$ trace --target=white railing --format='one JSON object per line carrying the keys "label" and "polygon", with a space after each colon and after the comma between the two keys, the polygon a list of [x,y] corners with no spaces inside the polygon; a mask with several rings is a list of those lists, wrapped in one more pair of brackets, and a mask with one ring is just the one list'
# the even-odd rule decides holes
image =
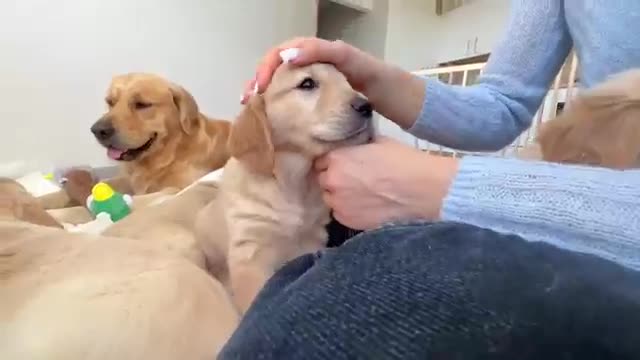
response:
{"label": "white railing", "polygon": [[[545,97],[540,107],[534,116],[531,127],[517,138],[512,144],[495,153],[482,153],[486,155],[515,156],[526,147],[535,143],[535,136],[539,128],[540,124],[555,117],[559,103],[566,107],[570,99],[577,94],[576,79],[578,64],[576,56],[572,54],[557,75],[549,91]],[[413,73],[420,76],[436,78],[453,85],[464,86],[472,85],[477,77],[481,75],[485,63],[476,63],[472,64],[452,66],[414,71]],[[427,142],[416,138],[413,144],[418,148],[426,151],[455,156],[461,156],[463,152]]]}

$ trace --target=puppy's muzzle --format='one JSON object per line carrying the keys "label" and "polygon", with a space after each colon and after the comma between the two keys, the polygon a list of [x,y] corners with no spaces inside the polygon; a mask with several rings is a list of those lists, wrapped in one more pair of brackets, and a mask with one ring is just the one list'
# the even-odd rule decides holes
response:
{"label": "puppy's muzzle", "polygon": [[373,113],[373,109],[371,104],[365,98],[358,96],[352,100],[351,104],[351,108],[361,116],[365,118],[371,118]]}
{"label": "puppy's muzzle", "polygon": [[104,117],[99,120],[92,125],[91,131],[94,135],[99,141],[107,141],[111,139],[114,135],[116,131],[110,118],[108,117]]}

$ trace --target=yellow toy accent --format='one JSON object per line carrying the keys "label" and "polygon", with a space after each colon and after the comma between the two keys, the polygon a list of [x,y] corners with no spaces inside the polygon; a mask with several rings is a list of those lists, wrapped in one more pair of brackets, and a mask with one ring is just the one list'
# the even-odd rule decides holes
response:
{"label": "yellow toy accent", "polygon": [[46,180],[53,180],[54,178],[54,174],[52,173],[48,173],[43,176]]}
{"label": "yellow toy accent", "polygon": [[97,182],[92,189],[92,194],[94,202],[95,201],[104,201],[110,198],[114,195],[114,191],[107,183],[101,182]]}

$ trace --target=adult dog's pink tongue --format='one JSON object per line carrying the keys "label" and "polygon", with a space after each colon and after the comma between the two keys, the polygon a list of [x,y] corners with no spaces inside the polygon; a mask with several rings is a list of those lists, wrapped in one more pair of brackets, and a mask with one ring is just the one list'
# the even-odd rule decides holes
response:
{"label": "adult dog's pink tongue", "polygon": [[114,160],[119,160],[124,152],[126,152],[124,150],[114,149],[116,148],[109,147],[107,153],[108,157]]}

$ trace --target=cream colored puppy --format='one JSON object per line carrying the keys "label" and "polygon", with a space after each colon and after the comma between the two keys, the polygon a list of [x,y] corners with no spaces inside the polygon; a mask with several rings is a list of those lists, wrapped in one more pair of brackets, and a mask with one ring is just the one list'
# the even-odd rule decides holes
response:
{"label": "cream colored puppy", "polygon": [[228,250],[220,239],[226,238],[216,229],[210,229],[206,248],[209,264],[219,264],[226,256],[230,276],[215,274],[220,280],[229,281],[236,304],[242,312],[246,310],[269,277],[286,262],[298,256],[325,248],[328,237],[324,226],[330,221],[329,210],[322,200],[322,192],[312,171],[314,159],[332,150],[344,146],[362,144],[373,138],[372,106],[350,87],[344,76],[330,65],[318,64],[296,69],[285,63],[277,70],[269,87],[264,94],[254,96],[233,124],[229,140],[229,150],[232,157],[225,167],[221,187],[222,203],[211,203],[200,221],[201,225],[221,212],[225,215],[229,237]]}
{"label": "cream colored puppy", "polygon": [[195,264],[185,258],[152,243],[113,237],[93,237],[83,234],[69,234],[63,230],[16,222],[0,222],[0,358],[4,360],[70,360],[213,359],[236,327],[239,318],[224,287]]}
{"label": "cream colored puppy", "polygon": [[51,228],[26,223],[41,219],[22,209],[30,209],[31,201],[13,201],[10,214],[26,214],[30,216],[0,216],[0,359],[7,360],[61,360],[214,359],[237,325],[239,316],[226,289],[204,271],[204,257],[194,240],[193,227],[197,211],[218,197],[218,189],[215,183],[201,183],[165,202],[136,211],[107,230],[103,236],[69,233],[61,229]]}

